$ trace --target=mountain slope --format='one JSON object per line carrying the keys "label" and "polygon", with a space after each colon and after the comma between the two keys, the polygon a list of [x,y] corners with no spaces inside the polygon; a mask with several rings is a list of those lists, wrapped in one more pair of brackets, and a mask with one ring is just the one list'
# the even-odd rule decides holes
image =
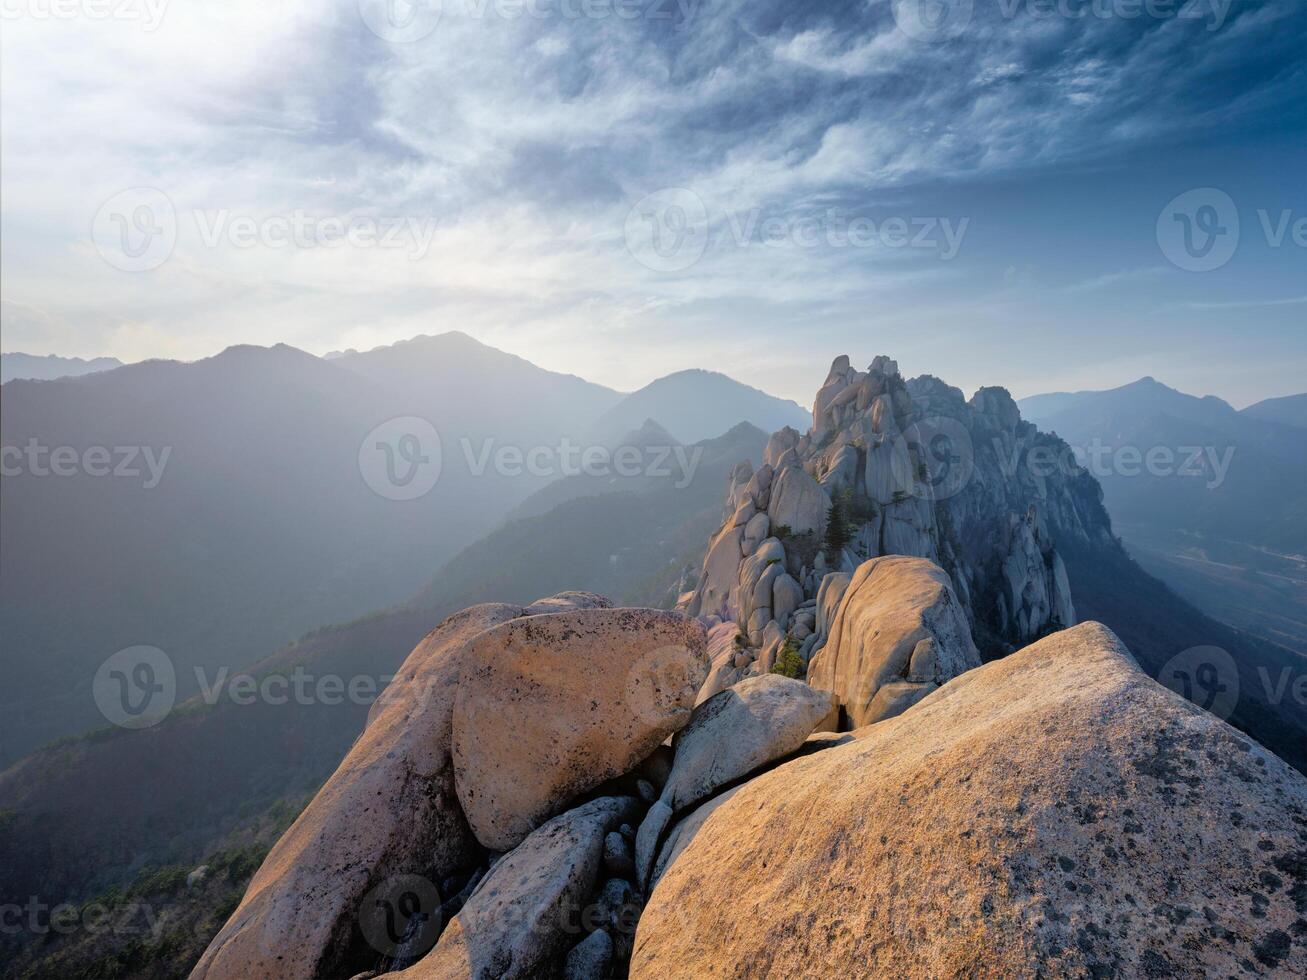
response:
{"label": "mountain slope", "polygon": [[1146,378],[1114,390],[1032,397],[1019,403],[1024,416],[1087,454],[1087,465],[1103,485],[1107,504],[1117,521],[1198,532],[1265,545],[1280,550],[1307,550],[1307,508],[1300,495],[1284,492],[1286,487],[1301,486],[1307,478],[1307,432],[1240,413],[1216,397],[1193,397]]}
{"label": "mountain slope", "polygon": [[1184,596],[1230,624],[1279,644],[1307,651],[1307,503],[1296,489],[1307,484],[1307,431],[1237,411],[1216,397],[1195,398],[1147,378],[1110,391],[1035,396],[1020,403],[1024,414],[1074,445],[1103,487],[1105,503],[1131,552]]}
{"label": "mountain slope", "polygon": [[[487,449],[553,447],[566,435],[575,438],[619,396],[573,377],[548,372],[456,333],[326,361],[289,347],[237,347],[196,363],[153,361],[73,379],[5,384],[0,432],[5,447],[43,446],[47,455],[6,472],[0,520],[6,555],[0,573],[0,633],[7,639],[1,657],[0,762],[11,761],[37,744],[103,723],[91,694],[97,666],[118,649],[141,644],[162,648],[177,664],[179,697],[197,690],[191,667],[243,666],[323,622],[339,622],[410,596],[441,562],[494,526],[507,510],[554,477],[480,463]],[[382,460],[374,428],[410,417],[430,421],[444,446],[439,458],[427,451],[411,472],[440,459],[437,483],[416,500],[389,495],[383,461],[400,477],[409,473],[402,436],[395,459]],[[69,476],[51,475],[49,450],[70,446],[76,461]],[[99,475],[99,452],[114,471],[129,451],[138,476]]]}
{"label": "mountain slope", "polygon": [[1307,429],[1307,393],[1268,399],[1244,408],[1240,414],[1254,418]]}
{"label": "mountain slope", "polygon": [[648,419],[654,420],[682,443],[692,443],[715,437],[742,420],[770,433],[787,425],[807,427],[811,414],[796,403],[777,398],[716,372],[695,369],[678,372],[659,379],[625,397],[600,418],[594,430],[596,438],[606,443],[637,429]]}
{"label": "mountain slope", "polygon": [[108,370],[122,366],[122,362],[115,358],[107,357],[88,359],[50,355],[43,356],[16,352],[0,353],[0,384],[16,379],[45,380],[77,376]]}
{"label": "mountain slope", "polygon": [[[244,705],[225,695],[208,704],[201,697],[179,706],[158,726],[140,731],[110,728],[39,750],[0,774],[0,812],[8,815],[0,839],[0,865],[8,869],[0,888],[0,905],[30,893],[51,897],[52,904],[129,881],[143,863],[194,862],[239,824],[242,814],[255,813],[286,796],[312,792],[331,771],[361,729],[372,698],[290,699],[277,705],[259,697]],[[508,523],[452,558],[410,602],[348,623],[315,631],[257,663],[248,672],[257,678],[304,676],[311,692],[322,678],[364,683],[374,696],[422,636],[452,611],[481,601],[527,601],[570,588],[599,590],[628,605],[671,605],[686,565],[697,560],[707,534],[720,518],[720,495],[728,474],[740,458],[759,459],[766,436],[742,424],[701,446],[691,481],[657,477],[614,487],[602,478],[575,476],[558,506]],[[93,815],[77,803],[88,797],[98,801]]]}

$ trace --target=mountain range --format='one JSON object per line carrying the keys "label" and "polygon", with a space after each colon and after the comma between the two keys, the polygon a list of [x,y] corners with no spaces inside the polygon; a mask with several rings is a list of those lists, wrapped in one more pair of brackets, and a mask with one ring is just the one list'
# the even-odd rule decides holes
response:
{"label": "mountain range", "polygon": [[1307,393],[1262,400],[1243,409],[1242,414],[1254,418],[1300,427],[1307,427]]}
{"label": "mountain range", "polygon": [[90,359],[49,355],[33,355],[20,352],[7,352],[0,355],[0,384],[16,379],[45,380],[77,376],[108,370],[122,366],[122,362],[112,357],[101,357]]}
{"label": "mountain range", "polygon": [[768,433],[784,427],[806,425],[810,415],[808,410],[791,401],[785,401],[734,381],[724,375],[698,368],[668,375],[625,397],[596,422],[595,436],[601,440],[619,437],[639,428],[648,419],[654,419],[677,441],[688,444],[715,437],[724,433],[723,423],[727,418],[747,422]]}
{"label": "mountain range", "polygon": [[[97,666],[117,650],[140,644],[161,648],[176,664],[179,698],[198,691],[193,669],[242,668],[323,623],[340,622],[407,599],[444,562],[494,528],[516,506],[581,464],[564,450],[595,445],[594,431],[643,412],[684,422],[686,406],[693,408],[695,430],[720,435],[745,419],[762,426],[799,409],[712,372],[691,372],[627,396],[576,377],[550,372],[454,331],[324,360],[291,347],[234,347],[198,362],[150,361],[60,381],[5,383],[0,434],[14,472],[6,470],[0,522],[6,549],[0,576],[0,630],[7,640],[0,658],[0,763],[8,764],[37,745],[102,724],[90,691]],[[424,426],[437,477],[428,491],[411,499],[389,481],[387,465],[404,477],[407,429]],[[50,473],[51,453],[66,446],[66,474]],[[611,446],[606,443],[597,468],[612,468]],[[393,459],[376,452],[378,440],[393,442]]]}

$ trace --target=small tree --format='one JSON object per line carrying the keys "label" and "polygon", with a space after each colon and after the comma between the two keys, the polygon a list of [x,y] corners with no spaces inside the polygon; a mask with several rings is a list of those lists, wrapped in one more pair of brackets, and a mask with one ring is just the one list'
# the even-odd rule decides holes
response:
{"label": "small tree", "polygon": [[848,543],[850,539],[849,510],[849,492],[845,490],[834,494],[827,515],[825,542],[830,560],[834,560]]}
{"label": "small tree", "polygon": [[782,647],[778,652],[770,672],[794,679],[803,679],[806,674],[806,666],[792,640],[787,639]]}

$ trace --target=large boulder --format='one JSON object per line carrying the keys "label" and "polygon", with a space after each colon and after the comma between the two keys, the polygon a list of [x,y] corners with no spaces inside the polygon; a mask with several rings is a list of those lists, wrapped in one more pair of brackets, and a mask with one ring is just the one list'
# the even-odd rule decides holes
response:
{"label": "large boulder", "polygon": [[1017,653],[960,676],[895,719],[864,729],[854,741],[796,760],[746,784],[711,812],[666,867],[639,923],[630,977],[705,976],[906,977],[1307,975],[1307,780],[1261,746],[1146,677],[1107,628],[1091,622],[1053,635]]}
{"label": "large boulder", "polygon": [[774,673],[747,678],[696,707],[688,724],[674,737],[674,764],[660,798],[677,812],[700,801],[727,784],[798,749],[829,713],[833,699],[829,693],[812,689],[804,683]]}
{"label": "large boulder", "polygon": [[372,948],[356,926],[365,896],[395,877],[414,873],[439,880],[479,864],[482,854],[457,802],[451,754],[451,729],[458,679],[476,638],[492,628],[524,616],[523,607],[489,603],[464,610],[443,621],[415,647],[372,710],[366,729],[332,776],[270,852],[248,886],[244,898],[193,969],[192,978],[268,977],[305,978],[350,974],[375,961],[381,951]]}
{"label": "large boulder", "polygon": [[636,844],[636,863],[639,883],[646,884],[663,833],[674,815],[711,795],[720,788],[796,750],[830,713],[832,696],[812,689],[802,682],[770,673],[747,678],[696,707],[688,725],[674,739],[675,760],[659,799],[640,826]]}
{"label": "large boulder", "polygon": [[613,777],[627,773],[687,721],[707,672],[703,625],[677,612],[625,608],[579,610],[506,623],[476,639],[462,671],[453,715],[453,754],[456,792],[477,840],[493,851],[508,851],[579,795]]}
{"label": "large boulder", "polygon": [[776,579],[773,585],[771,606],[773,618],[779,622],[782,628],[787,627],[793,614],[804,601],[804,594],[802,586],[792,577],[788,574],[781,574]]}
{"label": "large boulder", "polygon": [[609,797],[592,801],[547,821],[493,867],[444,931],[434,949],[415,966],[390,976],[407,980],[509,980],[555,974],[567,952],[583,938],[583,913],[593,896],[601,873],[605,837],[640,812],[635,798]]}
{"label": "large boulder", "polygon": [[813,687],[833,692],[840,703],[843,728],[855,728],[899,714],[947,680],[980,665],[980,657],[972,639],[968,620],[945,571],[923,558],[888,556],[865,561],[856,571],[844,592],[825,646],[813,655],[806,678]]}
{"label": "large boulder", "polygon": [[784,453],[798,445],[801,437],[799,432],[790,426],[786,426],[771,435],[764,451],[764,463],[775,468],[779,460]]}
{"label": "large boulder", "polygon": [[851,574],[844,572],[830,572],[822,576],[816,598],[816,624],[815,631],[824,641],[828,636],[840,604],[852,578]]}

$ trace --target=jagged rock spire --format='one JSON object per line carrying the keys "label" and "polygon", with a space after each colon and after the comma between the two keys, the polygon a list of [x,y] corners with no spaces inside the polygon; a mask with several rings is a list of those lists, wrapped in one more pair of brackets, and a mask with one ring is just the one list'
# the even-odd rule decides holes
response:
{"label": "jagged rock spire", "polygon": [[[1052,630],[1075,624],[1075,614],[1065,567],[1054,546],[1059,539],[1109,534],[1092,480],[1075,466],[1064,444],[1022,420],[1015,402],[1003,387],[980,388],[968,403],[960,391],[929,375],[906,382],[893,358],[878,354],[864,371],[855,370],[848,355],[838,356],[814,399],[813,424],[807,434],[788,427],[771,436],[758,472],[745,465],[732,471],[722,527],[710,542],[699,583],[687,606],[692,614],[713,614],[738,623],[761,663],[776,652],[765,648],[765,635],[796,643],[808,658],[826,639],[816,628],[818,593],[826,576],[851,573],[866,559],[895,554],[926,558],[947,570],[982,650],[989,656],[1008,651]],[[1035,472],[1026,455],[1038,445],[1063,461],[1053,473]]]}

